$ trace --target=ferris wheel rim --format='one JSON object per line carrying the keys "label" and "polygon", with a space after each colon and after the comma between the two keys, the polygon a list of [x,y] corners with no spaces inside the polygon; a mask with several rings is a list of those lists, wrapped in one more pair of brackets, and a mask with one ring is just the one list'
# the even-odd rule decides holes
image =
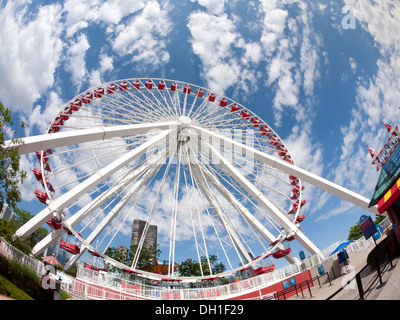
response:
{"label": "ferris wheel rim", "polygon": [[[215,92],[204,87],[200,87],[189,83],[169,79],[155,78],[131,78],[127,79],[122,79],[115,81],[111,81],[91,88],[86,90],[69,101],[58,113],[54,118],[52,122],[47,129],[46,134],[50,134],[50,131],[52,127],[52,123],[58,118],[63,110],[74,101],[77,99],[81,99],[87,92],[90,92],[101,86],[104,87],[108,85],[115,84],[119,84],[123,82],[127,82],[135,80],[139,80],[143,84],[145,80],[151,80],[155,86],[156,83],[153,81],[162,81],[176,83],[176,82],[197,88],[203,89],[204,91],[209,93],[213,92],[220,97],[224,97],[233,103],[236,103],[241,109],[239,110],[246,110],[250,112],[250,110],[239,103],[229,98],[227,98],[223,95]],[[280,142],[280,143],[284,145],[283,141],[276,133],[266,122],[261,121],[270,128]],[[43,152],[42,150],[41,159],[41,167],[43,174],[43,180],[44,178],[44,159]],[[44,187],[51,200],[53,195],[48,188],[47,182],[46,184],[45,182]],[[295,221],[300,211],[300,205],[296,211],[295,215],[292,221]],[[259,119],[262,119],[257,116],[254,112],[250,114]],[[261,260],[261,257],[255,262],[251,262],[248,264],[253,264],[257,262]],[[302,193],[300,189],[300,202],[301,200]],[[240,267],[233,270],[238,270],[244,267]],[[299,180],[300,186],[301,189],[301,180]],[[96,251],[96,249],[92,247],[92,249]],[[284,241],[283,237],[281,240]]]}

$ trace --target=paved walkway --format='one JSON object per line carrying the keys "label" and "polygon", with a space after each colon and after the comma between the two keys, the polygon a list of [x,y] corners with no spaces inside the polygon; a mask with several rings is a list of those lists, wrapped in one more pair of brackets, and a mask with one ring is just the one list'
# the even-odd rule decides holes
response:
{"label": "paved walkway", "polygon": [[[393,267],[388,264],[383,271],[382,276],[382,285],[377,278],[369,291],[365,292],[364,299],[367,300],[400,300],[400,262],[399,264],[400,258],[393,259]],[[288,300],[325,300],[339,289],[351,279],[353,278],[360,268],[357,268],[356,270],[333,280],[330,286],[329,282],[319,287],[317,282],[311,289],[311,297],[308,289],[303,289],[303,294],[299,292],[297,296],[293,296]],[[335,296],[331,300],[359,300],[359,295],[357,285],[354,279],[348,286]],[[361,279],[365,290],[368,287],[372,280],[377,274],[375,271],[374,273]]]}

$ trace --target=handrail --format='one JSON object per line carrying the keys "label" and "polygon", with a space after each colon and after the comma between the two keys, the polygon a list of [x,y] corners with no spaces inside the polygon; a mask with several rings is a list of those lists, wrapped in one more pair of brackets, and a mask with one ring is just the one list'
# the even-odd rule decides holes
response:
{"label": "handrail", "polygon": [[275,293],[275,296],[276,300],[279,300],[279,297],[283,296],[286,301],[286,295],[287,295],[295,290],[297,295],[297,291],[299,288],[301,292],[304,298],[304,296],[302,288],[306,286],[307,286],[308,289],[310,294],[310,298],[312,295],[310,284],[314,284],[314,280],[318,280],[319,287],[321,287],[320,278],[323,276],[327,275],[329,282],[331,286],[331,281],[328,273],[324,273],[323,275],[318,275],[313,278],[308,280],[308,279],[294,285],[289,288],[280,291]]}

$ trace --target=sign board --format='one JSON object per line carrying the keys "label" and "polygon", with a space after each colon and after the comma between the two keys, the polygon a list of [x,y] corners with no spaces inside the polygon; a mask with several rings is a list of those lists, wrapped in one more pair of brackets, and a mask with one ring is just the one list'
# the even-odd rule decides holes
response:
{"label": "sign board", "polygon": [[359,225],[366,240],[367,240],[377,232],[377,230],[376,226],[372,220],[373,219],[369,216],[364,215],[362,216],[361,216]]}
{"label": "sign board", "polygon": [[400,144],[397,144],[393,149],[393,150],[386,160],[382,166],[382,170],[384,170],[387,174],[390,177],[394,176],[395,173],[400,166]]}
{"label": "sign board", "polygon": [[[396,150],[400,140],[400,136],[397,125],[388,140],[382,149],[379,153],[375,158],[372,163],[376,165],[377,169],[378,172],[382,166],[390,159],[394,151]],[[398,154],[396,154],[394,160],[395,164],[392,164],[392,168],[393,167],[397,164]]]}
{"label": "sign board", "polygon": [[283,283],[282,281],[283,289],[288,289],[289,287],[289,282],[288,281],[284,281]]}

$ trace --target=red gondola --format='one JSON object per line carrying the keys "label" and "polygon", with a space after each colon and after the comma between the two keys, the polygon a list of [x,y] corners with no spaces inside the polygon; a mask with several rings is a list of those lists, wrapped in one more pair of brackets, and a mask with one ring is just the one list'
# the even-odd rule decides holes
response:
{"label": "red gondola", "polygon": [[[271,272],[274,271],[275,267],[271,258],[271,255],[267,255],[266,257],[259,262],[257,264],[258,268],[254,269],[255,276],[256,275],[258,275]],[[257,257],[252,260],[255,260],[259,258],[260,256]]]}
{"label": "red gondola", "polygon": [[93,99],[93,94],[92,92],[89,92],[85,93],[82,97],[82,103],[87,104],[89,104]]}
{"label": "red gondola", "polygon": [[209,94],[208,99],[209,100],[207,101],[214,102],[216,97],[215,94],[211,94],[213,93]]}
{"label": "red gondola", "polygon": [[264,136],[266,136],[270,134],[271,132],[271,130],[266,126],[264,125],[260,127],[261,134]]}
{"label": "red gondola", "polygon": [[72,114],[72,111],[70,107],[67,107],[61,112],[60,117],[62,120],[67,121],[69,119],[69,115]]}
{"label": "red gondola", "polygon": [[158,84],[158,89],[160,90],[164,90],[166,87],[166,85],[164,81],[160,81]]}
{"label": "red gondola", "polygon": [[42,171],[35,168],[34,167],[33,172],[36,178],[39,182],[42,182],[43,180]]}
{"label": "red gondola", "polygon": [[[300,187],[299,185],[296,185],[296,187],[292,189],[292,193],[299,193]],[[302,185],[301,190],[303,191],[305,187],[306,186]]]}
{"label": "red gondola", "polygon": [[218,287],[222,284],[219,277],[210,277],[210,278],[198,280],[196,282],[196,288],[200,288],[203,289],[199,291],[200,295],[200,298],[207,299],[209,299],[213,297],[219,297],[221,294],[221,289]]}
{"label": "red gondola", "polygon": [[78,111],[81,106],[82,106],[82,102],[80,98],[76,99],[72,102],[70,104],[70,110],[73,112]]}
{"label": "red gondola", "polygon": [[116,84],[110,84],[112,85],[108,85],[107,88],[107,94],[113,94],[116,90],[116,86],[117,88]]}
{"label": "red gondola", "polygon": [[62,226],[61,222],[58,222],[54,217],[50,219],[46,222],[52,229],[56,230],[59,230]]}
{"label": "red gondola", "polygon": [[240,107],[235,104],[232,104],[231,107],[231,112],[235,112],[239,111]]}
{"label": "red gondola", "polygon": [[287,155],[283,157],[283,161],[284,160],[292,164],[293,164],[293,161],[289,155]]}
{"label": "red gondola", "polygon": [[145,86],[147,89],[151,90],[153,86],[153,82],[151,80],[147,80],[149,81],[146,81]]}
{"label": "red gondola", "polygon": [[291,249],[289,248],[285,249],[279,249],[272,254],[274,258],[278,259],[286,256],[291,252]]}
{"label": "red gondola", "polygon": [[38,199],[41,203],[46,204],[46,201],[49,199],[47,193],[39,191],[40,190],[35,189],[35,194]]}
{"label": "red gondola", "polygon": [[201,89],[197,89],[196,92],[196,96],[201,98],[202,96],[203,98],[204,91]]}
{"label": "red gondola", "polygon": [[[127,90],[129,85],[128,82],[124,81],[125,82],[120,83],[119,88],[120,91],[125,91]],[[133,83],[133,86],[135,86],[135,83]],[[136,82],[138,82],[137,80]]]}
{"label": "red gondola", "polygon": [[46,182],[47,187],[49,190],[50,191],[54,193],[55,191],[55,190],[51,183],[50,182]]}
{"label": "red gondola", "polygon": [[182,280],[178,279],[171,279],[163,278],[162,280],[161,278],[160,286],[167,289],[168,290],[162,291],[162,299],[168,300],[172,299],[173,300],[177,300],[181,299],[181,289],[183,289],[183,285]]}
{"label": "red gondola", "polygon": [[95,89],[94,92],[94,97],[97,98],[102,98],[102,97],[104,94],[104,88],[97,88],[99,89]]}
{"label": "red gondola", "polygon": [[303,221],[305,219],[305,215],[300,215],[302,216],[298,216],[296,219],[296,222],[300,222],[299,223]]}
{"label": "red gondola", "polygon": [[171,91],[176,91],[178,88],[178,84],[176,83],[172,83],[171,86]]}
{"label": "red gondola", "polygon": [[58,120],[56,119],[53,123],[51,128],[50,129],[50,130],[52,133],[57,132],[59,132],[61,127],[63,124],[63,120]]}
{"label": "red gondola", "polygon": [[273,134],[270,137],[270,144],[274,146],[277,146],[280,142],[279,138],[275,136],[277,135]]}
{"label": "red gondola", "polygon": [[254,273],[257,275],[263,274],[271,272],[273,272],[275,268],[275,265],[273,264],[269,266],[263,266],[258,268],[254,270]]}
{"label": "red gondola", "polygon": [[246,110],[242,110],[241,115],[242,118],[246,120],[249,120],[250,116],[250,113]]}
{"label": "red gondola", "polygon": [[226,107],[228,102],[227,99],[223,98],[219,101],[219,105],[222,107]]}
{"label": "red gondola", "polygon": [[[137,80],[133,82],[132,83],[132,88],[135,89],[140,89],[140,82],[141,81]],[[128,89],[127,88],[127,84],[126,87],[124,90]],[[121,87],[121,84],[120,85]]]}
{"label": "red gondola", "polygon": [[75,244],[68,243],[62,240],[60,240],[60,247],[66,251],[70,253],[75,255],[80,253],[80,247]]}
{"label": "red gondola", "polygon": [[190,94],[191,90],[191,87],[189,86],[184,86],[183,93],[188,94]]}
{"label": "red gondola", "polygon": [[258,118],[254,117],[251,119],[251,122],[253,126],[253,127],[257,128],[260,124],[261,122]]}

